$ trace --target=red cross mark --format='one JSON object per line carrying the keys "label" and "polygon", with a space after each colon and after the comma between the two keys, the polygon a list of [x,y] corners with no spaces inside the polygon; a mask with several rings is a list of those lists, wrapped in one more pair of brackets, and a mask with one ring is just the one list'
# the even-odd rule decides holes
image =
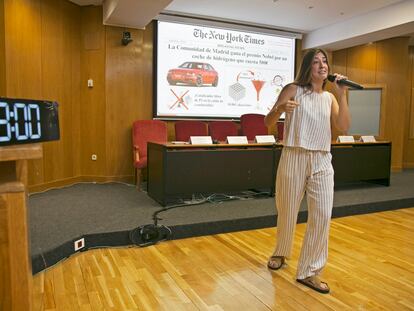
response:
{"label": "red cross mark", "polygon": [[174,94],[177,99],[174,103],[174,104],[169,107],[169,109],[173,109],[174,107],[175,106],[180,107],[180,105],[183,105],[188,111],[188,108],[185,103],[183,97],[190,91],[188,90],[185,92],[180,96],[177,95],[174,91],[175,90],[170,89],[170,91]]}

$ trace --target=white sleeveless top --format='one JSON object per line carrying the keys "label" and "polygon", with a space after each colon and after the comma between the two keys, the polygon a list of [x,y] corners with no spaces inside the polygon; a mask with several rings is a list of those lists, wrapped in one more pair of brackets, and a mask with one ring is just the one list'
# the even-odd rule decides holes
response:
{"label": "white sleeveless top", "polygon": [[330,93],[325,91],[321,93],[310,92],[305,90],[304,87],[297,86],[297,91],[295,97],[295,99],[299,104],[292,113],[286,115],[284,126],[284,135],[283,142],[285,146],[294,147],[300,147],[309,150],[330,151],[331,147],[331,111],[332,99]]}

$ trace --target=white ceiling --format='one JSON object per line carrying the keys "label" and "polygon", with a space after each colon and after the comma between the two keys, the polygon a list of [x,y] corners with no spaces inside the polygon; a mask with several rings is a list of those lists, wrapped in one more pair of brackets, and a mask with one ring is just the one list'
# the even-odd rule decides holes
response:
{"label": "white ceiling", "polygon": [[[174,0],[164,1],[158,7],[158,12],[179,15],[203,17],[225,21],[236,21],[248,24],[261,25],[282,30],[286,30],[304,34],[303,48],[318,46],[333,50],[397,36],[414,34],[414,0]],[[140,25],[139,21],[135,24],[130,23],[137,15],[141,20],[145,14],[145,5],[137,5],[135,0],[69,0],[80,5],[99,5],[105,2],[104,6],[140,7],[139,11],[132,9],[122,9],[116,17],[116,25],[137,28],[136,25]],[[151,3],[152,8],[143,21],[145,27],[147,22],[156,17],[153,5],[161,1],[148,0],[139,0],[140,4]],[[105,24],[111,24],[111,21],[103,19]]]}
{"label": "white ceiling", "polygon": [[270,25],[277,28],[290,29],[300,32],[305,33],[372,11],[394,3],[400,2],[402,0],[291,0],[223,0],[175,0],[165,9],[167,10],[192,14],[204,15],[243,21],[254,23]]}

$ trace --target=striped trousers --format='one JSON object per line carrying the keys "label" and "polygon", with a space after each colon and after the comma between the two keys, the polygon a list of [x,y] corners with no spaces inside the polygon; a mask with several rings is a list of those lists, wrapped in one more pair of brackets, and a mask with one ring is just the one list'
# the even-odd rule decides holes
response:
{"label": "striped trousers", "polygon": [[290,257],[299,208],[304,195],[306,192],[308,211],[308,218],[306,230],[298,263],[297,278],[302,279],[314,275],[318,275],[326,264],[328,252],[328,244],[329,228],[333,204],[333,168],[331,162],[332,157],[330,152],[320,151],[312,151],[301,148],[291,147],[284,147],[282,153],[277,171],[276,184],[276,207],[278,212],[277,225],[277,243],[274,255]]}

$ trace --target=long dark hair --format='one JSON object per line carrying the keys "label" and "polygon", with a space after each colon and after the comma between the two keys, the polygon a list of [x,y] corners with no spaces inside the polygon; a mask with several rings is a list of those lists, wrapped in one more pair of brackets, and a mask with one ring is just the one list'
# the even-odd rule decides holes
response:
{"label": "long dark hair", "polygon": [[[312,64],[313,60],[316,54],[320,52],[321,53],[326,57],[328,68],[328,74],[330,70],[330,65],[329,65],[327,53],[323,50],[318,48],[313,48],[315,49],[309,49],[305,54],[302,60],[302,62],[298,73],[293,83],[300,86],[304,87],[306,90],[311,92],[313,89],[312,82],[311,84],[312,78],[311,74]],[[323,88],[324,90],[326,83],[326,79],[323,83]]]}

